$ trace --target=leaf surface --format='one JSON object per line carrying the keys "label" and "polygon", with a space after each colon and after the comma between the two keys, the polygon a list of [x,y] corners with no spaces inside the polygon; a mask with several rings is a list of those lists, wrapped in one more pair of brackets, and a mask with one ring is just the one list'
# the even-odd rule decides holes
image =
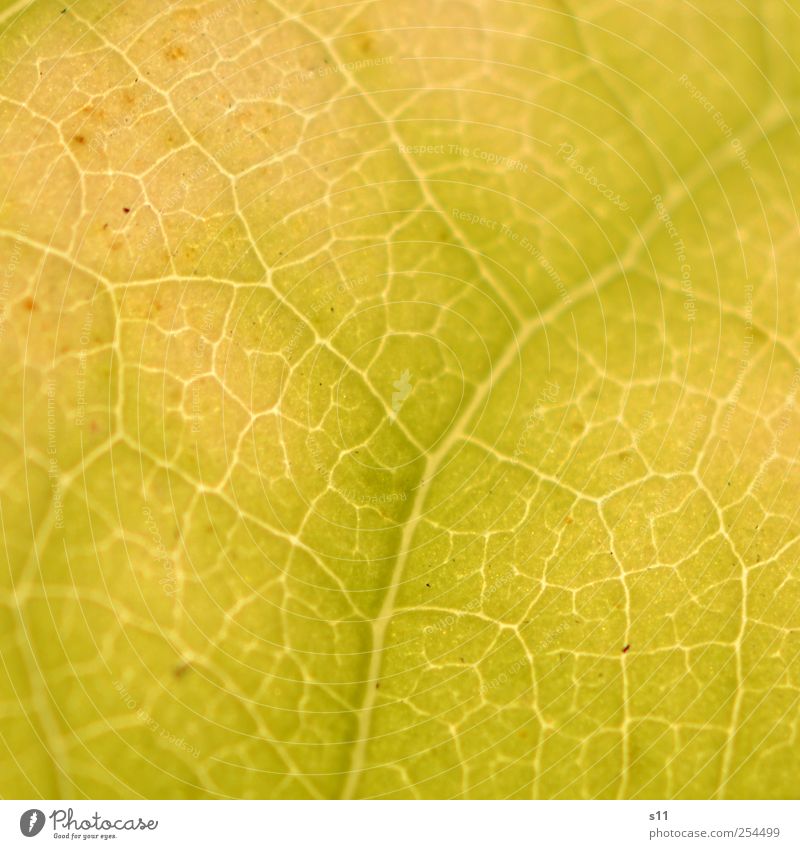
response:
{"label": "leaf surface", "polygon": [[6,3],[0,16],[0,350],[0,513],[3,563],[0,793],[8,798],[239,797],[743,798],[795,796],[800,682],[798,264],[798,14],[797,3],[431,3],[113,2]]}

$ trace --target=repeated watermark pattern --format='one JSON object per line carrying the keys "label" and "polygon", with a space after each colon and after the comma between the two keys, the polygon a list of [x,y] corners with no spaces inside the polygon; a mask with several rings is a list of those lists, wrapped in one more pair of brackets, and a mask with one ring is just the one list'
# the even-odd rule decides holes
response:
{"label": "repeated watermark pattern", "polygon": [[506,172],[528,174],[530,170],[528,164],[517,158],[484,149],[478,146],[472,147],[457,143],[439,143],[435,144],[402,144],[397,146],[400,153],[419,156],[428,155],[448,156],[479,161],[493,168],[497,168]]}
{"label": "repeated watermark pattern", "polygon": [[560,392],[560,385],[557,380],[547,380],[538,395],[532,410],[526,419],[522,432],[517,441],[512,455],[514,460],[518,460],[525,453],[530,435],[544,420],[544,412],[546,408],[556,403]]}
{"label": "repeated watermark pattern", "polygon": [[86,394],[88,349],[91,341],[91,335],[94,319],[93,311],[89,310],[84,317],[80,331],[79,344],[80,348],[78,358],[74,423],[79,428],[84,426],[86,422]]}
{"label": "repeated watermark pattern", "polygon": [[561,159],[579,176],[592,186],[605,198],[622,211],[627,211],[631,206],[622,198],[620,194],[610,187],[596,175],[594,166],[586,167],[579,159],[579,151],[572,143],[562,142],[557,151],[557,156]]}
{"label": "repeated watermark pattern", "polygon": [[752,357],[752,350],[755,340],[753,325],[753,295],[754,289],[752,283],[746,282],[743,287],[744,301],[743,309],[744,325],[740,356],[737,364],[736,377],[732,390],[726,402],[725,414],[720,427],[721,433],[726,434],[730,429],[733,418],[738,408],[748,371],[751,365]]}
{"label": "repeated watermark pattern", "polygon": [[[786,796],[790,746],[770,677],[785,689],[796,615],[793,588],[779,574],[792,568],[791,507],[800,376],[791,329],[791,267],[797,232],[786,140],[794,112],[782,59],[752,71],[715,50],[713,68],[679,47],[651,62],[617,62],[627,44],[591,28],[597,60],[578,61],[573,27],[539,26],[549,11],[513,3],[495,20],[494,5],[427,7],[421,22],[358,5],[340,12],[247,0],[169,1],[134,20],[114,7],[85,19],[77,7],[3,16],[1,37],[17,65],[2,83],[8,134],[0,290],[0,340],[4,356],[4,534],[11,540],[8,599],[23,638],[42,633],[40,614],[56,621],[68,661],[56,670],[41,640],[28,640],[29,660],[47,662],[4,709],[13,718],[39,711],[54,769],[39,770],[41,747],[24,728],[15,755],[37,798],[86,796],[105,781],[110,793],[234,796],[516,795],[687,796],[709,779],[719,796],[742,793],[765,776]],[[18,805],[19,835],[99,840],[158,825]],[[749,534],[766,579],[726,563],[699,599],[683,565],[744,558]],[[82,736],[80,676],[96,669],[111,674]],[[117,618],[132,562],[155,604]],[[125,764],[97,763],[105,732],[118,732],[129,750]],[[766,716],[778,743],[739,747],[740,731]],[[682,762],[678,747],[709,728],[721,741],[700,744],[708,763]],[[154,287],[170,301],[161,318],[140,311]],[[140,376],[170,382],[167,395],[131,391]],[[230,403],[218,401],[223,353],[242,365],[226,371]],[[534,74],[521,57],[535,35],[542,61]],[[657,5],[620,16],[650,28]],[[760,536],[749,523],[759,513],[779,517]],[[686,514],[713,501],[719,523]],[[657,597],[671,562],[676,596]],[[662,612],[673,630],[647,633]],[[142,328],[159,342],[139,348]],[[703,605],[701,628],[685,623]],[[80,623],[95,621],[96,646]],[[109,298],[86,300],[87,285]]]}
{"label": "repeated watermark pattern", "polygon": [[156,562],[160,564],[162,575],[159,579],[159,584],[163,589],[166,595],[171,596],[176,594],[177,588],[176,570],[173,558],[166,549],[157,523],[149,506],[145,504],[142,509],[145,526],[151,538]]}
{"label": "repeated watermark pattern", "polygon": [[691,80],[685,72],[679,78],[680,83],[691,93],[691,99],[696,101],[712,118],[715,124],[723,135],[730,143],[733,150],[743,169],[749,171],[751,166],[744,147],[740,139],[734,135],[733,129],[727,122],[721,111],[716,109],[713,103]]}
{"label": "repeated watermark pattern", "polygon": [[164,742],[186,752],[194,758],[199,758],[200,750],[186,742],[184,737],[175,734],[162,726],[146,709],[141,706],[122,681],[116,680],[113,687],[118,692],[123,703],[130,711],[134,711],[137,719]]}
{"label": "repeated watermark pattern", "polygon": [[566,286],[557,271],[540,249],[528,236],[523,235],[509,224],[472,211],[455,207],[450,210],[453,218],[458,221],[480,226],[492,232],[503,236],[534,258],[539,265],[554,284],[560,299],[565,305],[569,305],[571,299]]}
{"label": "repeated watermark pattern", "polygon": [[57,424],[57,400],[56,381],[51,376],[46,383],[47,429],[47,470],[51,493],[51,501],[54,518],[54,527],[63,530],[64,522],[63,494],[61,480],[61,469],[58,457]]}
{"label": "repeated watermark pattern", "polygon": [[[523,670],[528,670],[530,674],[534,674],[531,663],[531,657],[519,658],[490,680],[482,682],[480,688],[480,693],[484,695],[503,686],[508,683]],[[560,636],[570,630],[570,623],[563,621],[543,639],[537,643],[532,653],[533,659],[548,652],[555,644]]]}
{"label": "repeated watermark pattern", "polygon": [[21,256],[23,240],[27,234],[28,228],[27,222],[23,222],[19,228],[5,263],[2,282],[0,284],[0,342],[5,337],[9,308],[9,295],[11,290],[12,282],[16,276]]}
{"label": "repeated watermark pattern", "polygon": [[686,314],[686,319],[690,324],[696,320],[696,305],[692,280],[692,268],[687,257],[684,241],[667,208],[661,195],[655,194],[652,199],[659,220],[663,225],[671,241],[676,258],[679,265],[680,278],[680,288],[684,295],[684,302],[683,307]]}
{"label": "repeated watermark pattern", "polygon": [[517,577],[517,573],[512,569],[508,569],[496,578],[492,582],[479,596],[473,596],[457,612],[449,613],[431,624],[424,627],[423,636],[430,636],[442,631],[446,631],[453,627],[460,618],[478,610],[499,591]]}

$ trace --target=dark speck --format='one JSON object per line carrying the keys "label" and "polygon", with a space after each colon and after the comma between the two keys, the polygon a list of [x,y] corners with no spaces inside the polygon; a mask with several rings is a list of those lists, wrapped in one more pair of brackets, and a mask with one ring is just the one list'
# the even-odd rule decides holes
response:
{"label": "dark speck", "polygon": [[630,650],[631,646],[632,645],[628,644],[623,647],[622,652],[623,654],[628,652]]}
{"label": "dark speck", "polygon": [[175,678],[179,678],[186,674],[189,670],[191,668],[189,662],[184,662],[176,666],[173,670],[173,675]]}
{"label": "dark speck", "polygon": [[123,212],[126,214],[130,213],[131,209],[127,207],[123,207]]}

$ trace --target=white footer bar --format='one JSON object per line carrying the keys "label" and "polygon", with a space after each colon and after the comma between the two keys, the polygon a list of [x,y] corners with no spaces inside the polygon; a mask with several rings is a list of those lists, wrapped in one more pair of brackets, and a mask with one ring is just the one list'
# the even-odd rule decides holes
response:
{"label": "white footer bar", "polygon": [[255,847],[330,849],[442,849],[453,846],[459,849],[579,847],[583,849],[640,849],[644,847],[738,847],[742,849],[795,849],[800,846],[800,803],[791,801],[718,801],[644,802],[640,801],[454,802],[144,801],[0,801],[0,846],[20,846],[84,844],[188,849],[192,846]]}

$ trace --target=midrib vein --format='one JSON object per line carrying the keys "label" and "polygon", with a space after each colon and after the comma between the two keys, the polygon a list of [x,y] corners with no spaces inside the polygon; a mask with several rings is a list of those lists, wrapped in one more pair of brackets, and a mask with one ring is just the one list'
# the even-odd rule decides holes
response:
{"label": "midrib vein", "polygon": [[514,336],[476,389],[471,399],[458,416],[451,429],[435,451],[427,455],[421,478],[421,482],[413,497],[411,512],[403,528],[398,556],[395,561],[388,588],[379,612],[372,622],[372,646],[364,689],[364,701],[358,712],[358,732],[341,798],[350,799],[354,796],[363,767],[375,701],[387,629],[394,612],[395,603],[407,561],[412,551],[411,544],[417,528],[424,515],[423,510],[431,484],[452,447],[464,436],[466,427],[486,400],[493,385],[498,382],[520,355],[522,350],[539,328],[558,317],[575,302],[619,272],[623,260],[610,263],[597,276],[586,279],[571,295],[570,301],[557,301],[525,325],[518,335]]}
{"label": "midrib vein", "polygon": [[[427,494],[443,460],[456,442],[464,437],[464,430],[488,395],[492,385],[502,377],[527,343],[542,326],[557,318],[593,291],[601,288],[611,279],[626,272],[660,225],[658,210],[653,208],[642,227],[638,228],[639,237],[624,254],[612,260],[594,275],[590,274],[569,295],[569,300],[559,300],[523,326],[519,334],[513,337],[454,423],[450,431],[436,450],[427,455],[420,483],[412,500],[411,512],[403,528],[399,552],[392,571],[389,586],[377,617],[372,622],[372,646],[364,689],[363,705],[357,711],[357,734],[341,797],[346,800],[354,798],[363,769],[375,702],[387,629],[394,612],[395,603],[406,564],[411,553],[411,543],[422,516]],[[732,158],[727,145],[720,145],[712,154],[699,162],[684,179],[679,179],[665,191],[662,200],[666,209],[690,194],[718,163]],[[752,137],[766,136],[783,122],[782,115],[772,112],[756,121],[744,134],[750,142]]]}

